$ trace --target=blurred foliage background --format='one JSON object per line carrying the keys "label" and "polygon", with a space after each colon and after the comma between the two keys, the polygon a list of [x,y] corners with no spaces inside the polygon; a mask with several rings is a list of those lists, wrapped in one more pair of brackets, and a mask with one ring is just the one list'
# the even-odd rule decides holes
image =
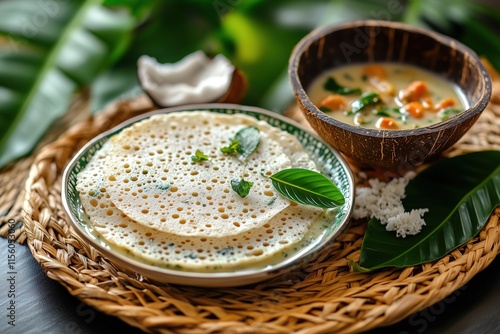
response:
{"label": "blurred foliage background", "polygon": [[166,0],[5,0],[0,2],[0,167],[28,152],[54,120],[65,112],[73,94],[84,86],[91,90],[91,111],[96,112],[115,99],[140,93],[136,76],[136,61],[139,56],[145,54],[156,58],[161,62],[175,62],[190,53],[200,49],[211,55],[221,53],[225,55],[246,74],[250,86],[243,104],[260,106],[280,113],[293,100],[286,73],[289,56],[294,46],[302,37],[315,28],[344,21],[360,19],[375,19],[399,21],[429,28],[460,40],[500,68],[500,5],[498,1],[436,0]]}
{"label": "blurred foliage background", "polygon": [[[188,0],[184,1],[150,1],[155,8],[148,19],[138,28],[131,48],[114,69],[134,71],[130,65],[134,65],[138,55],[147,54],[155,57],[162,62],[174,62],[199,48],[211,54],[223,53],[248,75],[250,86],[245,103],[280,111],[291,96],[287,87],[286,69],[292,48],[305,34],[318,27],[350,20],[363,19],[377,19],[399,21],[421,26],[455,37],[490,59],[496,66],[500,67],[500,10],[485,3],[462,0],[316,0]],[[108,97],[96,101],[95,108],[99,108]],[[116,79],[110,75],[111,80]]]}

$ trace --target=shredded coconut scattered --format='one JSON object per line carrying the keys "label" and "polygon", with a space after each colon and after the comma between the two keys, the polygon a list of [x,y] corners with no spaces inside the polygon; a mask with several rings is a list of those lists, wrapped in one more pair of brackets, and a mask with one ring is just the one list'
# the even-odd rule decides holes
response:
{"label": "shredded coconut scattered", "polygon": [[377,179],[369,179],[370,187],[358,187],[356,190],[355,204],[353,216],[355,219],[368,218],[376,218],[384,225],[388,231],[396,231],[397,236],[405,238],[408,235],[414,235],[420,232],[425,223],[422,217],[429,209],[417,209],[406,213],[401,201],[405,196],[405,188],[410,180],[417,174],[413,172],[409,172],[405,176],[392,179],[389,183],[382,182]]}

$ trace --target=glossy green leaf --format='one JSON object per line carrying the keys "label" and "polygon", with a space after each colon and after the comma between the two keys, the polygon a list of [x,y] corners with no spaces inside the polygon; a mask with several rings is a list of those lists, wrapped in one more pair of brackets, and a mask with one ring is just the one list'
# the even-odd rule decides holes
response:
{"label": "glossy green leaf", "polygon": [[374,106],[380,104],[382,101],[381,97],[376,93],[372,92],[366,92],[358,99],[354,100],[351,104],[351,109],[350,113],[355,113],[362,110],[367,107],[370,106]]}
{"label": "glossy green leaf", "polygon": [[406,211],[422,208],[430,209],[424,216],[426,224],[417,235],[398,238],[394,232],[386,231],[384,226],[374,219],[370,220],[362,245],[359,265],[354,266],[357,271],[368,271],[386,267],[400,267],[416,265],[437,260],[459,246],[467,242],[477,234],[487,221],[494,208],[500,205],[500,151],[481,151],[441,160],[423,171],[408,184],[403,202]]}
{"label": "glossy green leaf", "polygon": [[258,147],[260,142],[260,133],[259,129],[253,126],[249,126],[244,128],[237,132],[234,139],[238,141],[238,153],[240,153],[242,157],[246,157],[253,153]]}
{"label": "glossy green leaf", "polygon": [[462,112],[462,110],[454,108],[447,108],[442,110],[438,112],[438,114],[441,120],[445,120],[461,112]]}
{"label": "glossy green leaf", "polygon": [[233,190],[234,191],[241,197],[243,198],[247,196],[248,196],[249,193],[252,186],[253,186],[253,182],[247,181],[242,178],[243,179],[233,179],[231,182],[231,186]]}
{"label": "glossy green leaf", "polygon": [[361,94],[362,92],[363,91],[359,88],[350,88],[342,86],[336,82],[336,81],[333,77],[329,77],[323,86],[325,90],[327,90],[337,94],[342,95]]}
{"label": "glossy green leaf", "polygon": [[28,1],[4,1],[0,3],[0,35],[6,36],[7,42],[0,46],[0,103],[3,107],[0,111],[0,167],[28,153],[52,123],[65,112],[76,89],[92,81],[101,69],[118,58],[127,46],[134,21],[127,14],[112,11],[101,6],[99,1],[81,1],[47,2],[26,0]]}
{"label": "glossy green leaf", "polygon": [[225,154],[240,154],[243,159],[253,153],[257,148],[260,142],[260,133],[259,129],[253,126],[248,126],[238,131],[235,136],[231,141],[229,145],[221,148],[221,152]]}
{"label": "glossy green leaf", "polygon": [[305,169],[297,168],[288,168],[273,174],[270,178],[275,189],[283,196],[288,199],[301,204],[314,206],[322,208],[333,208],[345,203],[344,196],[331,180],[320,173]]}

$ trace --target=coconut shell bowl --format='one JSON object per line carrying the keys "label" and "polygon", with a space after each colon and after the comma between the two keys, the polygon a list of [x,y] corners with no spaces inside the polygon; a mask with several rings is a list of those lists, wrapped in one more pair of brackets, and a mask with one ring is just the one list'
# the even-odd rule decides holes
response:
{"label": "coconut shell bowl", "polygon": [[[297,44],[292,53],[289,64],[289,78],[298,104],[310,124],[324,140],[343,154],[357,165],[393,171],[401,174],[435,158],[459,140],[470,128],[478,118],[487,105],[491,94],[491,79],[475,52],[453,39],[425,29],[394,22],[368,20],[351,22],[327,27],[312,31]],[[369,129],[341,122],[329,116],[317,108],[310,99],[307,92],[312,82],[323,72],[353,63],[388,62],[408,64],[428,70],[449,80],[461,89],[468,103],[466,110],[438,123],[413,129],[399,130],[389,130]]]}

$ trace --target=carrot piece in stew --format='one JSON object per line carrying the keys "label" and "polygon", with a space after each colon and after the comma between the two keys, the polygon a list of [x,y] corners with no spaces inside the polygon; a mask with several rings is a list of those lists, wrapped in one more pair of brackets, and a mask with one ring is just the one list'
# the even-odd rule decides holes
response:
{"label": "carrot piece in stew", "polygon": [[386,117],[382,117],[378,119],[376,123],[376,127],[380,129],[398,129],[398,125],[396,121],[394,119]]}
{"label": "carrot piece in stew", "polygon": [[451,107],[455,105],[455,100],[451,98],[446,98],[442,100],[435,105],[434,109],[437,111]]}
{"label": "carrot piece in stew", "polygon": [[401,101],[406,102],[413,102],[418,101],[422,98],[423,98],[429,93],[428,90],[427,85],[425,82],[421,81],[415,81],[411,83],[405,88],[405,89],[401,91],[400,97]]}
{"label": "carrot piece in stew", "polygon": [[367,65],[363,70],[363,74],[367,75],[369,77],[375,77],[379,79],[385,79],[387,76],[386,70],[381,66],[379,65]]}
{"label": "carrot piece in stew", "polygon": [[413,117],[417,119],[422,118],[424,114],[424,107],[421,103],[417,102],[410,102],[404,106],[404,109]]}
{"label": "carrot piece in stew", "polygon": [[346,106],[346,102],[343,97],[339,95],[335,95],[331,94],[333,95],[329,95],[326,97],[319,103],[318,108],[323,107],[325,107],[333,111],[335,111],[344,110]]}

